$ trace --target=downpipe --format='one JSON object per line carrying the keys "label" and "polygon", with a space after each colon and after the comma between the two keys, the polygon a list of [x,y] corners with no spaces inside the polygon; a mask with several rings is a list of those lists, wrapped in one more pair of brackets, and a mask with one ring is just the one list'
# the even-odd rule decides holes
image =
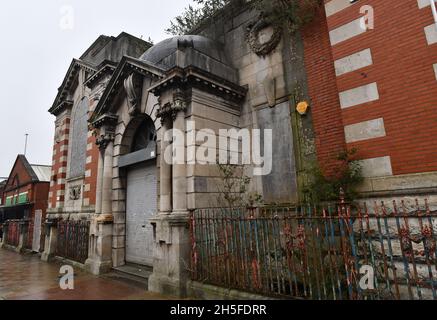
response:
{"label": "downpipe", "polygon": [[431,5],[431,9],[433,14],[435,25],[436,29],[437,27],[437,11],[436,4],[435,0],[429,0]]}

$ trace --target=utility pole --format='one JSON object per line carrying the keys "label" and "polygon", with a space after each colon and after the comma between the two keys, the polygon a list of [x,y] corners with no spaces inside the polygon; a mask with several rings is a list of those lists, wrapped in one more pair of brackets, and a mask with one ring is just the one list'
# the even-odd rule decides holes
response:
{"label": "utility pole", "polygon": [[26,133],[25,136],[25,143],[24,154],[26,157],[27,150],[28,138],[29,134]]}

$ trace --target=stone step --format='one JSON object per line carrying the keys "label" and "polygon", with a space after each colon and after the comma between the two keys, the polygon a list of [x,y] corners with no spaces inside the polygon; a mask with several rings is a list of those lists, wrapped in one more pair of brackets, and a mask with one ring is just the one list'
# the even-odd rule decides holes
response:
{"label": "stone step", "polygon": [[148,280],[153,271],[153,267],[138,265],[129,263],[123,266],[119,267],[112,268],[112,272],[109,274],[107,276],[113,279],[116,279],[127,282],[145,289],[148,290]]}

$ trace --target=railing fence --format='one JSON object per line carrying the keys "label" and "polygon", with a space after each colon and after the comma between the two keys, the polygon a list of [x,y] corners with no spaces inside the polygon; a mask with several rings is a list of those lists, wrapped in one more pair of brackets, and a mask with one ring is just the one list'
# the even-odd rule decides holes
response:
{"label": "railing fence", "polygon": [[84,264],[88,256],[89,237],[90,229],[90,221],[84,221],[61,220],[58,223],[58,228],[56,255],[70,260],[78,262]]}
{"label": "railing fence", "polygon": [[372,208],[347,205],[343,202],[333,207],[304,206],[297,208],[234,210],[219,209],[197,210],[191,214],[191,275],[193,280],[220,286],[273,296],[309,299],[329,299],[333,300],[356,299],[437,299],[437,212],[432,212],[426,200],[421,208],[416,200],[414,211],[403,202],[398,205],[395,201],[390,207],[383,204],[374,204]]}

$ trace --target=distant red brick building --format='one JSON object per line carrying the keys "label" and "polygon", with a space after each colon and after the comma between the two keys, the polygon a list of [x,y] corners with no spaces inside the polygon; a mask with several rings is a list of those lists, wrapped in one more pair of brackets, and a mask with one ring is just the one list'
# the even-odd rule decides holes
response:
{"label": "distant red brick building", "polygon": [[[42,235],[41,229],[41,225],[46,213],[50,180],[51,166],[33,165],[29,163],[24,155],[19,155],[16,160],[9,176],[5,184],[2,199],[2,205],[0,208],[0,225],[9,220],[28,220],[28,226],[24,246],[28,249],[41,249],[36,242],[34,246],[34,234],[35,230]],[[42,243],[40,235],[39,243]]]}

